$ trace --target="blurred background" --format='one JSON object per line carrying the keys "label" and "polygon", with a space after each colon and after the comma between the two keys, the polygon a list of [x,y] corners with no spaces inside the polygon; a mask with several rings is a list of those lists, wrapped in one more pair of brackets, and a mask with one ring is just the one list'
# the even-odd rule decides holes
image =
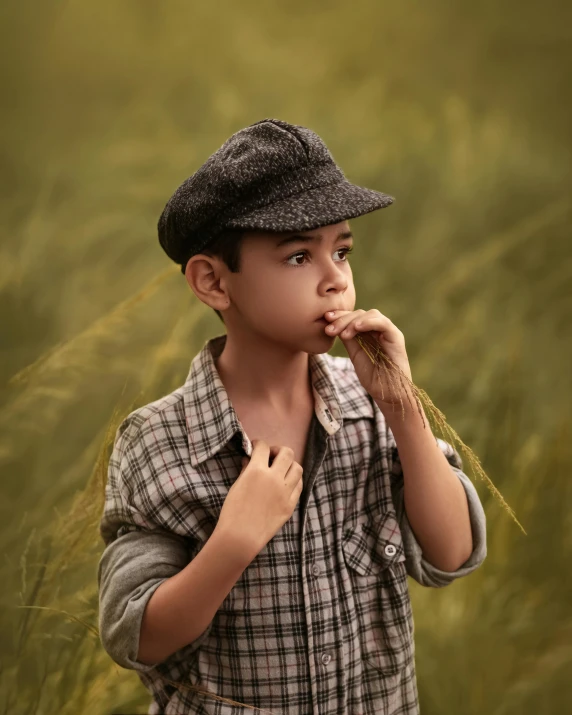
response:
{"label": "blurred background", "polygon": [[[571,701],[572,631],[571,427],[572,207],[572,5],[564,0],[502,0],[474,2],[387,0],[256,2],[153,0],[4,0],[0,8],[1,95],[0,432],[2,578],[0,713],[145,713],[151,698],[134,672],[115,666],[98,641],[96,567],[103,547],[97,529],[111,443],[118,424],[131,410],[167,394],[185,381],[191,361],[209,338],[225,331],[215,313],[196,298],[182,275],[158,245],[156,223],[168,198],[231,134],[261,118],[273,117],[310,127],[322,137],[349,180],[396,196],[392,207],[351,221],[356,240],[352,263],[359,307],[377,307],[404,331],[415,383],[425,390],[481,464],[527,531],[526,537],[479,478],[475,480],[488,520],[488,558],[476,572],[444,589],[427,589],[408,579],[415,616],[418,682],[423,715],[562,714]],[[330,353],[347,355],[340,340]]]}

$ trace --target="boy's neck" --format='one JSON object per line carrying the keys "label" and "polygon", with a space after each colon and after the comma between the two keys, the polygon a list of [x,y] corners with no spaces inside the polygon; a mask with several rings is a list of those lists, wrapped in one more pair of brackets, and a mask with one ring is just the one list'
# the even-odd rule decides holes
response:
{"label": "boy's neck", "polygon": [[292,355],[278,349],[247,346],[231,339],[227,336],[223,351],[215,360],[215,366],[231,401],[243,404],[258,405],[265,411],[286,417],[294,415],[309,402],[313,403],[313,398],[309,365],[309,354],[305,352]]}

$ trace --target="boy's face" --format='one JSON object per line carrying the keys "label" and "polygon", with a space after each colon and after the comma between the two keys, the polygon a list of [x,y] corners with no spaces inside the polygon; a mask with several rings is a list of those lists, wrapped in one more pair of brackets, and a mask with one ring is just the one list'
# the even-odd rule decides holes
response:
{"label": "boy's face", "polygon": [[[257,333],[293,349],[318,353],[328,351],[336,338],[325,333],[326,320],[317,321],[328,310],[354,310],[356,298],[352,272],[346,252],[353,242],[348,221],[338,223],[303,232],[247,232],[241,245],[240,273],[230,273],[223,264],[220,275],[231,304],[223,313],[228,332],[235,330]],[[295,239],[294,236],[302,236],[312,240]]]}

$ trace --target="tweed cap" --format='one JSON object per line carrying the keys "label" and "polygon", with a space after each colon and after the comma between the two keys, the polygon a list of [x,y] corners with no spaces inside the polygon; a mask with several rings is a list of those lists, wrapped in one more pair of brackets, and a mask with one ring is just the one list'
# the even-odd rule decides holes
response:
{"label": "tweed cap", "polygon": [[182,183],[167,202],[158,222],[159,241],[166,254],[181,267],[183,274],[189,258],[199,253],[225,229],[259,230],[276,232],[305,231],[363,215],[393,203],[394,198],[384,193],[355,185],[349,182],[320,137],[310,129],[277,119],[270,118],[258,121],[236,132],[193,174]]}

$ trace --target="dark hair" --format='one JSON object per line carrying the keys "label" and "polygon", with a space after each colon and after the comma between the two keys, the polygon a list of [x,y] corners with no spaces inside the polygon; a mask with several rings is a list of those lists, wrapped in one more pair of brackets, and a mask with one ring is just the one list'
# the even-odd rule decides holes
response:
{"label": "dark hair", "polygon": [[[221,259],[231,272],[236,273],[240,272],[240,267],[241,247],[244,234],[243,230],[227,229],[222,232],[200,252],[211,257],[216,257]],[[224,320],[219,310],[213,309],[223,323],[224,325]],[[184,273],[188,260],[182,264],[182,272]]]}

